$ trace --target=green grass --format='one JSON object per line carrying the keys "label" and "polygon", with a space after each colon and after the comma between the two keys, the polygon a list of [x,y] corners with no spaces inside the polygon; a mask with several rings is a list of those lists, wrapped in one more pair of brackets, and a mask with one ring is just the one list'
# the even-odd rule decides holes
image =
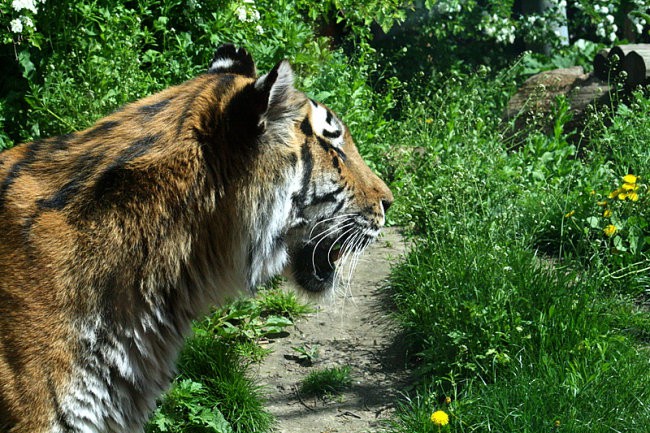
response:
{"label": "green grass", "polygon": [[198,336],[188,340],[179,360],[179,375],[169,393],[163,398],[160,406],[154,414],[146,431],[151,432],[231,432],[240,433],[256,431],[269,431],[273,423],[273,418],[264,409],[262,391],[249,376],[245,359],[224,341],[206,336]]}
{"label": "green grass", "polygon": [[[639,236],[648,236],[645,208],[628,201],[611,202],[610,207],[627,206],[628,216],[617,233],[623,238],[620,244],[603,233],[602,207],[597,204],[629,172],[647,176],[650,169],[646,148],[634,137],[647,135],[647,98],[636,96],[634,116],[625,107],[613,116],[610,129],[593,127],[590,143],[570,143],[563,128],[567,118],[566,106],[559,104],[555,113],[555,132],[548,136],[532,130],[518,136],[516,146],[499,132],[499,113],[509,76],[502,74],[487,85],[476,78],[465,77],[444,87],[444,93],[432,93],[429,101],[413,103],[399,128],[407,134],[402,148],[416,148],[418,152],[404,152],[398,164],[404,167],[396,183],[399,189],[395,220],[410,226],[416,236],[413,251],[393,272],[390,289],[397,308],[396,317],[406,332],[421,386],[405,400],[392,424],[392,432],[437,432],[428,418],[434,410],[443,409],[452,414],[448,431],[466,432],[483,431],[644,432],[650,424],[650,389],[648,337],[650,314],[636,303],[649,288],[647,275],[633,271],[648,266],[647,247],[621,250],[635,225]],[[443,404],[445,396],[453,396],[451,406]],[[595,118],[596,127],[605,118]]]}
{"label": "green grass", "polygon": [[350,366],[337,366],[320,369],[310,372],[303,380],[300,387],[301,394],[308,396],[316,396],[323,397],[323,396],[339,394],[348,389],[352,383]]}
{"label": "green grass", "polygon": [[257,298],[236,300],[220,308],[194,326],[195,335],[187,341],[179,360],[179,374],[171,389],[161,401],[147,428],[147,432],[194,432],[237,433],[270,431],[274,421],[271,415],[264,408],[264,390],[257,385],[248,368],[254,362],[260,362],[269,352],[259,344],[260,339],[276,335],[292,324],[294,320],[303,316],[312,310],[310,306],[299,302],[295,294],[271,288],[261,291]]}

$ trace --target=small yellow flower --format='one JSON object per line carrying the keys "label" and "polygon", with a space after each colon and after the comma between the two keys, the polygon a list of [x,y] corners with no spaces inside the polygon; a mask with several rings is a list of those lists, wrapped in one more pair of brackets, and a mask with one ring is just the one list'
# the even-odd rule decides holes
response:
{"label": "small yellow flower", "polygon": [[617,197],[622,191],[619,189],[617,189],[613,191],[608,195],[608,198],[612,199]]}
{"label": "small yellow flower", "polygon": [[447,396],[445,399],[445,403],[448,405],[451,404],[452,400],[451,397]]}
{"label": "small yellow flower", "polygon": [[625,183],[634,184],[637,182],[637,176],[636,176],[632,174],[628,174],[622,178]]}
{"label": "small yellow flower", "polygon": [[606,209],[603,213],[603,217],[607,218],[611,217],[612,213],[613,212],[609,209]]}
{"label": "small yellow flower", "polygon": [[603,229],[604,234],[609,237],[613,236],[616,233],[617,229],[615,225],[610,224]]}
{"label": "small yellow flower", "polygon": [[575,210],[573,210],[563,216],[566,218],[569,218],[573,216],[575,214]]}
{"label": "small yellow flower", "polygon": [[425,118],[425,123],[428,124],[429,124],[433,123],[433,119],[431,118],[427,118],[426,120]]}
{"label": "small yellow flower", "polygon": [[626,199],[628,197],[628,193],[622,192],[620,193],[619,193],[617,197],[618,197],[618,199],[622,201]]}
{"label": "small yellow flower", "polygon": [[597,202],[597,205],[600,206],[607,206],[608,202],[607,204],[607,201],[601,201]]}
{"label": "small yellow flower", "polygon": [[560,420],[556,420],[554,423],[555,428],[559,428],[561,425],[561,424]]}
{"label": "small yellow flower", "polygon": [[434,425],[440,426],[444,426],[448,424],[449,422],[449,416],[443,411],[439,410],[432,413],[431,417],[431,421],[432,421]]}
{"label": "small yellow flower", "polygon": [[631,201],[635,202],[639,200],[639,198],[638,193],[634,192],[630,192],[629,194],[628,192],[628,197]]}
{"label": "small yellow flower", "polygon": [[628,191],[635,191],[638,189],[638,185],[637,184],[629,183],[624,183],[622,187],[623,190]]}

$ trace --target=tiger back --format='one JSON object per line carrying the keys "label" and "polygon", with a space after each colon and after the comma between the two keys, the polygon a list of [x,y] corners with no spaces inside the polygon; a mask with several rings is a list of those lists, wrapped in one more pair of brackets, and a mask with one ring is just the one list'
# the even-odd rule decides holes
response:
{"label": "tiger back", "polygon": [[174,363],[193,320],[230,297],[255,292],[255,287],[282,272],[309,294],[327,294],[340,282],[342,263],[351,262],[377,237],[393,198],[389,189],[363,162],[346,127],[331,110],[294,89],[292,68],[285,60],[260,77],[252,59],[246,51],[227,44],[219,48],[206,74],[128,105],[84,131],[22,144],[0,154],[0,432],[141,432],[157,398],[168,388],[174,373]]}

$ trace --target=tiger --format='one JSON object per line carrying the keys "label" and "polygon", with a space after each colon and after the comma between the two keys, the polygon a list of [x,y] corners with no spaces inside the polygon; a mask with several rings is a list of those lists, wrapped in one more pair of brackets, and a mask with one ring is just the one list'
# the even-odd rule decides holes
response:
{"label": "tiger", "polygon": [[261,77],[251,56],[245,49],[229,44],[218,47],[205,74],[120,108],[86,130],[22,144],[0,153],[0,429],[1,433],[141,432],[158,399],[172,383],[175,362],[193,321],[234,296],[255,294],[256,288],[276,275],[285,274],[305,293],[320,296],[331,293],[341,279],[341,269],[378,237],[394,198],[389,188],[363,161],[347,126],[329,108],[296,89],[290,62],[282,60]]}

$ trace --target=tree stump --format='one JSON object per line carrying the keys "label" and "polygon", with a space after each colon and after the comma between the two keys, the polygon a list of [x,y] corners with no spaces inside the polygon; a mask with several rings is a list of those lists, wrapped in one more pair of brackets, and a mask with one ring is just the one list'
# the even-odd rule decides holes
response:
{"label": "tree stump", "polygon": [[566,96],[569,105],[572,118],[565,126],[565,131],[570,132],[574,131],[580,132],[584,126],[588,112],[588,107],[606,105],[610,104],[610,87],[607,81],[601,79],[592,74],[585,74],[582,67],[574,67],[542,72],[529,78],[512,97],[508,103],[504,117],[507,121],[514,119],[514,132],[533,126],[549,133],[553,130],[555,120],[552,114],[556,104],[557,96]]}

